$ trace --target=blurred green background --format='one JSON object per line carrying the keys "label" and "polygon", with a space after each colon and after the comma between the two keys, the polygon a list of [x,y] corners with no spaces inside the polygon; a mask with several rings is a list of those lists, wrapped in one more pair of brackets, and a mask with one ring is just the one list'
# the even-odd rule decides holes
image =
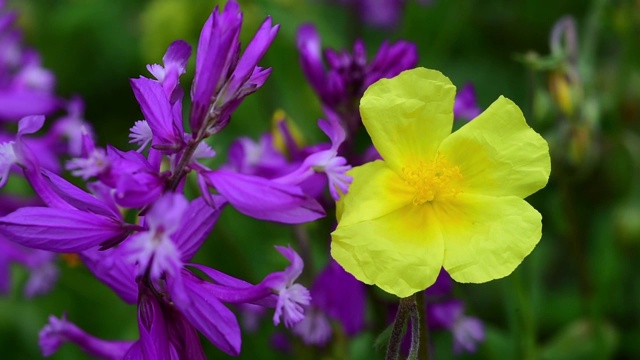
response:
{"label": "blurred green background", "polygon": [[[459,358],[504,359],[640,359],[640,166],[640,37],[640,0],[533,0],[511,1],[436,0],[432,6],[421,6],[409,0],[401,24],[391,31],[356,25],[356,18],[342,6],[317,0],[240,0],[245,16],[242,40],[245,45],[267,14],[282,28],[260,65],[274,69],[264,88],[244,101],[227,129],[210,141],[222,162],[230,142],[239,135],[255,136],[268,130],[274,110],[285,109],[311,142],[325,140],[314,124],[322,115],[319,103],[300,70],[294,37],[299,24],[313,22],[321,32],[323,45],[335,48],[351,48],[354,38],[363,37],[371,57],[384,39],[413,41],[419,47],[420,65],[440,70],[459,86],[473,82],[482,108],[503,94],[521,106],[530,124],[550,141],[553,161],[552,179],[548,187],[529,199],[543,215],[543,240],[512,276],[483,285],[456,285],[456,294],[466,302],[468,312],[486,322],[487,339],[477,352]],[[127,79],[147,74],[145,64],[160,62],[166,48],[174,39],[183,39],[195,46],[202,25],[217,2],[201,0],[8,0],[9,7],[19,10],[26,41],[40,52],[45,66],[56,74],[58,94],[67,97],[77,93],[86,101],[86,118],[95,125],[99,143],[128,149],[128,129],[142,117]],[[133,339],[137,337],[136,307],[125,305],[82,266],[71,267],[61,261],[62,276],[51,295],[27,301],[20,294],[27,273],[16,267],[13,295],[0,299],[0,359],[40,359],[36,335],[50,314],[60,315],[66,311],[70,320],[100,338]],[[291,228],[250,219],[226,208],[210,239],[195,260],[254,282],[286,265],[272,245],[292,243]],[[549,34],[555,22],[564,15],[572,15],[578,24],[581,83],[573,83],[562,76],[567,64],[550,55]],[[298,359],[381,358],[384,350],[372,347],[377,334],[369,330],[353,340],[320,350],[299,349],[289,357]],[[266,325],[256,334],[243,333],[242,359],[280,359],[289,356],[272,349],[270,337],[279,330]],[[318,266],[327,261],[329,219],[308,226]],[[452,358],[450,333],[433,333],[437,359]],[[88,358],[72,345],[65,345],[53,359],[81,359]],[[569,111],[564,110],[554,76],[569,84]],[[226,358],[224,354],[203,340],[209,358]],[[194,60],[182,81],[185,90],[192,80]]]}

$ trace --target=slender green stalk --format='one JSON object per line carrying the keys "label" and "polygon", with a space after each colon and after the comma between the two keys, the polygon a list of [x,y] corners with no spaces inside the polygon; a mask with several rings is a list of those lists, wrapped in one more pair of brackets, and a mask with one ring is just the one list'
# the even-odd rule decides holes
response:
{"label": "slender green stalk", "polygon": [[425,294],[423,290],[420,292],[416,293],[416,304],[419,322],[421,329],[419,333],[419,350],[417,360],[430,360],[429,335],[426,312]]}
{"label": "slender green stalk", "polygon": [[390,336],[385,359],[388,360],[398,360],[399,356],[400,348],[404,333],[404,329],[408,318],[411,307],[411,303],[416,303],[412,301],[413,297],[409,297],[407,298],[400,298],[399,305]]}
{"label": "slender green stalk", "polygon": [[[396,360],[399,358],[400,348],[404,335],[404,331],[407,319],[411,318],[411,345],[408,360],[424,359],[421,356],[419,359],[421,349],[426,349],[428,353],[428,346],[424,342],[421,329],[424,322],[420,320],[425,316],[421,317],[419,308],[416,302],[416,296],[415,294],[406,298],[401,298],[399,304],[398,311],[392,329],[387,349],[386,360]],[[424,304],[424,297],[421,302]]]}
{"label": "slender green stalk", "polygon": [[413,299],[413,303],[410,309],[411,329],[411,344],[410,351],[408,356],[408,360],[418,360],[419,353],[422,349],[421,342],[421,321],[416,304],[415,295],[411,297]]}

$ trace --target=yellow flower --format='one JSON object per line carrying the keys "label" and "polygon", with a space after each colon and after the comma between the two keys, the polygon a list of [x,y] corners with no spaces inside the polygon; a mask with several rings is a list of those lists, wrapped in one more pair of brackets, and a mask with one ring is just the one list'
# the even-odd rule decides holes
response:
{"label": "yellow flower", "polygon": [[550,160],[547,142],[528,126],[518,106],[504,97],[497,99],[486,111],[454,133],[452,129],[455,88],[447,77],[436,71],[419,68],[406,71],[392,79],[383,79],[370,86],[361,101],[360,108],[363,122],[374,144],[384,161],[375,161],[352,169],[349,174],[354,177],[349,192],[338,202],[338,227],[332,234],[331,255],[349,272],[364,283],[373,284],[400,297],[405,297],[431,286],[443,266],[455,281],[479,283],[509,275],[533,249],[541,237],[541,215],[523,199],[546,185],[550,172]]}

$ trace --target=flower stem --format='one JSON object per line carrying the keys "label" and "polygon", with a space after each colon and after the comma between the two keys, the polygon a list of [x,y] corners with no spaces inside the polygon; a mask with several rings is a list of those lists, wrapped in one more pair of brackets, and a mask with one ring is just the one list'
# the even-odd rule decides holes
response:
{"label": "flower stem", "polygon": [[420,324],[419,315],[416,303],[416,299],[415,294],[406,298],[400,298],[398,310],[395,318],[387,349],[385,360],[398,360],[405,327],[408,318],[411,318],[412,333],[411,346],[409,357],[409,359],[417,359],[418,354],[420,347]]}
{"label": "flower stem", "polygon": [[430,356],[429,347],[429,332],[426,314],[425,294],[423,290],[420,292],[416,293],[416,304],[418,316],[418,320],[415,321],[421,325],[421,330],[419,333],[419,350],[417,360],[429,360]]}
{"label": "flower stem", "polygon": [[422,333],[421,328],[421,323],[420,319],[419,312],[416,305],[416,295],[412,295],[413,303],[410,309],[411,329],[411,345],[408,360],[418,360],[418,356],[422,349],[421,342]]}

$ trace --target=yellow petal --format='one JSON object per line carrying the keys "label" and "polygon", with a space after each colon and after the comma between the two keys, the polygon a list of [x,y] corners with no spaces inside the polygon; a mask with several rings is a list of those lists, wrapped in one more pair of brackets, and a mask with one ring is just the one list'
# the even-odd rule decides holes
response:
{"label": "yellow petal", "polygon": [[341,222],[332,234],[331,254],[336,261],[348,272],[364,283],[373,284],[388,292],[401,297],[407,297],[432,285],[435,281],[442,266],[443,253],[444,249],[442,237],[438,229],[438,224],[433,221],[432,206],[415,206],[411,204],[378,218],[347,225]]}
{"label": "yellow petal", "polygon": [[378,160],[354,168],[347,173],[354,178],[347,194],[341,197],[337,204],[337,219],[343,225],[350,225],[362,221],[374,219],[392,212],[411,203],[414,190],[404,183],[402,179],[387,166],[385,162]]}
{"label": "yellow petal", "polygon": [[513,196],[525,197],[544,187],[548,180],[550,172],[550,160],[548,144],[541,136],[528,126],[520,109],[509,99],[500,96],[487,110],[443,141],[439,150],[451,163],[459,167],[463,177],[463,192],[497,196]]}
{"label": "yellow petal", "polygon": [[437,71],[420,68],[405,71],[391,79],[382,79],[370,86],[366,91],[360,103],[360,110],[363,122],[376,148],[383,158],[394,171],[400,173],[403,166],[423,160],[432,160],[441,141],[451,133],[453,118],[453,106],[455,95],[455,88],[447,77]]}
{"label": "yellow petal", "polygon": [[506,197],[496,197],[467,194],[459,194],[448,201],[434,204],[434,213],[445,243],[444,266],[453,279],[459,282],[481,283],[507,276],[514,270],[533,249],[541,237],[541,215],[523,199],[514,196]]}

